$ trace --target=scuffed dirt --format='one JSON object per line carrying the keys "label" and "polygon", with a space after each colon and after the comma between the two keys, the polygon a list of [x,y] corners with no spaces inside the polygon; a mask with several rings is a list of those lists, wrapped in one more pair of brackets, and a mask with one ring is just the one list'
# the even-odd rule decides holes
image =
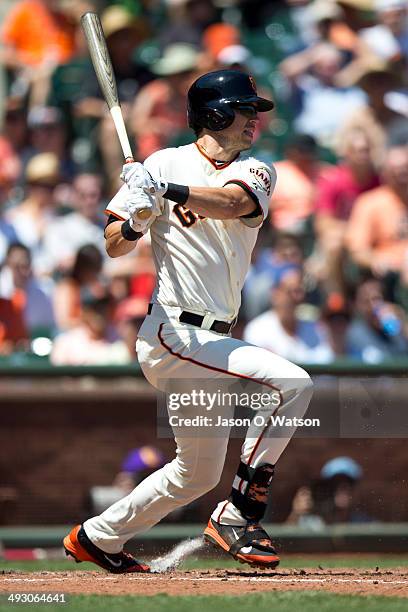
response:
{"label": "scuffed dirt", "polygon": [[18,571],[5,571],[0,574],[0,592],[38,592],[76,594],[125,595],[154,595],[160,593],[171,595],[194,595],[223,594],[236,595],[259,592],[300,590],[328,592],[342,594],[371,595],[382,595],[408,597],[408,568],[400,568],[372,570],[347,568],[323,569],[306,568],[308,569],[285,569],[277,571],[239,569],[181,570],[160,574],[137,574],[115,575],[92,571],[67,572],[39,572],[25,573]]}

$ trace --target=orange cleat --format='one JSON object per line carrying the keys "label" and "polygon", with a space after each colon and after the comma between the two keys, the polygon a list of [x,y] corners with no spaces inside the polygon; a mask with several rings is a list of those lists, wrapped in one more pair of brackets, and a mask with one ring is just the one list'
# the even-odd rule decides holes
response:
{"label": "orange cleat", "polygon": [[244,526],[231,526],[218,523],[211,518],[204,532],[205,539],[229,554],[242,563],[246,563],[254,567],[266,569],[273,569],[278,566],[280,560],[274,548],[270,538],[260,525],[256,523],[248,523]]}
{"label": "orange cleat", "polygon": [[84,529],[81,525],[76,525],[71,531],[63,540],[64,548],[67,556],[72,556],[76,562],[89,562],[94,563],[106,570],[114,574],[141,572],[145,573],[150,571],[150,567],[136,560],[131,554],[123,552],[117,553],[106,553],[95,545],[87,536]]}

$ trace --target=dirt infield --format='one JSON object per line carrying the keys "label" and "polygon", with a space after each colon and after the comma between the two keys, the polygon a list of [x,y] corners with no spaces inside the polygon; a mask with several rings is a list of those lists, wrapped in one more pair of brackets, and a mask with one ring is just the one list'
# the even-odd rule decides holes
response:
{"label": "dirt infield", "polygon": [[27,573],[16,571],[3,571],[0,575],[0,592],[61,592],[73,594],[125,595],[154,595],[160,593],[171,595],[184,595],[223,594],[236,595],[255,592],[296,590],[321,591],[343,594],[370,595],[382,595],[408,597],[408,568],[396,568],[378,571],[347,568],[330,569],[292,569],[276,571],[261,571],[233,569],[176,571],[160,574],[140,574],[114,575],[90,571],[68,572],[37,572]]}

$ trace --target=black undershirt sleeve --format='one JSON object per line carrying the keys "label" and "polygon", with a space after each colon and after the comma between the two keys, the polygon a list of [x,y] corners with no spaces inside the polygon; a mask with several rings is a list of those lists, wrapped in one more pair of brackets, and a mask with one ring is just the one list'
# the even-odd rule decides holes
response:
{"label": "black undershirt sleeve", "polygon": [[[121,232],[123,237],[127,240],[132,241],[137,241],[144,235],[140,232],[135,232],[129,225],[129,221],[123,220],[121,228]],[[122,220],[114,215],[110,214],[107,219],[105,229],[112,223],[116,221],[122,221]],[[106,235],[104,233],[105,237],[106,239]]]}
{"label": "black undershirt sleeve", "polygon": [[246,183],[238,179],[234,179],[227,182],[224,186],[228,184],[235,184],[239,186],[249,195],[256,205],[254,211],[248,214],[240,216],[242,218],[255,218],[263,215],[263,211],[258,199],[257,195],[250,189]]}

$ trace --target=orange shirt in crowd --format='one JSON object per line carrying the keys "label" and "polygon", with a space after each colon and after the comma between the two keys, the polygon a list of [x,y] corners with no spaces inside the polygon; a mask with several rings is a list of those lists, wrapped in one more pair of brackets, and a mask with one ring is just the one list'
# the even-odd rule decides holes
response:
{"label": "orange shirt in crowd", "polygon": [[274,163],[277,173],[277,183],[271,200],[270,219],[273,227],[281,231],[289,231],[295,228],[309,216],[314,212],[315,193],[315,185],[317,180],[327,166],[322,164],[318,169],[314,181],[299,169],[297,165],[290,160],[285,160]]}
{"label": "orange shirt in crowd", "polygon": [[68,279],[62,279],[57,285],[54,292],[54,307],[57,324],[59,328],[63,330],[71,328],[80,323],[81,319],[81,287],[75,280],[67,278]]}
{"label": "orange shirt in crowd", "polygon": [[59,64],[66,62],[72,57],[75,48],[74,39],[74,28],[67,20],[62,13],[54,13],[40,0],[23,0],[11,9],[4,19],[2,31],[2,42],[6,45],[12,46],[18,54],[21,61],[31,66],[36,66],[42,63],[45,59],[49,59]]}
{"label": "orange shirt in crowd", "polygon": [[389,187],[384,185],[365,193],[356,199],[348,225],[346,241],[350,252],[358,263],[358,253],[364,254],[371,251],[373,265],[396,270],[400,269],[408,255],[408,208],[393,190]]}
{"label": "orange shirt in crowd", "polygon": [[25,327],[21,309],[17,307],[10,299],[0,298],[0,354],[5,345],[9,343],[12,348],[16,342],[17,343],[28,338],[27,331]]}

